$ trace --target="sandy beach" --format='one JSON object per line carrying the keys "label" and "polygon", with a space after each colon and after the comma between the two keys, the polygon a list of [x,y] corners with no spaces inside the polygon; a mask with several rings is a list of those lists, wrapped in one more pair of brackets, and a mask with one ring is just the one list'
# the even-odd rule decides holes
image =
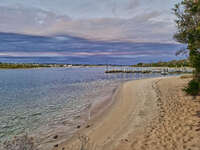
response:
{"label": "sandy beach", "polygon": [[81,127],[80,131],[69,140],[55,146],[54,150],[76,150],[80,149],[80,138],[85,149],[90,150],[163,150],[200,150],[200,101],[199,97],[194,98],[185,94],[182,89],[190,79],[182,79],[179,77],[168,77],[166,78],[156,78],[130,81],[125,83],[118,88],[112,98],[114,103],[108,107],[102,114],[88,122],[84,127]]}

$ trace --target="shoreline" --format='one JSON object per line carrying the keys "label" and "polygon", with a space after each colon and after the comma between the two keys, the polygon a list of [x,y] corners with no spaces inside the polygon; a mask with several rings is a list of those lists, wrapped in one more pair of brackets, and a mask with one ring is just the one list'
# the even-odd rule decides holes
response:
{"label": "shoreline", "polygon": [[98,117],[88,122],[86,127],[81,130],[69,140],[55,146],[54,150],[79,150],[81,146],[80,139],[84,147],[90,150],[96,148],[99,150],[164,150],[172,149],[177,150],[186,150],[184,149],[196,150],[200,149],[200,124],[199,120],[200,116],[199,114],[200,110],[200,97],[193,98],[192,96],[185,95],[182,89],[190,79],[181,79],[179,75],[175,77],[165,77],[137,80],[125,82],[115,93],[113,97],[114,101],[112,105],[108,108]]}
{"label": "shoreline", "polygon": [[[118,76],[112,75],[114,76],[105,75],[100,68],[100,70],[89,70],[83,71],[83,79],[79,79],[79,77],[74,76],[78,81],[82,80],[79,85],[79,82],[74,84],[74,83],[70,81],[75,79],[70,77],[71,73],[77,73],[73,71],[75,70],[62,72],[64,70],[50,70],[39,72],[33,70],[27,73],[31,75],[28,79],[26,77],[27,71],[13,71],[18,76],[22,76],[26,78],[19,78],[16,82],[21,84],[16,84],[17,90],[16,92],[22,92],[19,98],[12,98],[18,100],[22,100],[22,102],[19,106],[23,109],[17,109],[18,114],[17,115],[8,108],[5,112],[5,119],[1,118],[2,122],[8,122],[5,124],[10,125],[7,131],[1,128],[1,131],[3,131],[3,136],[2,141],[7,139],[9,135],[10,139],[15,136],[23,136],[24,132],[28,133],[31,138],[32,136],[35,140],[35,143],[41,148],[45,149],[50,149],[58,143],[62,142],[70,137],[76,131],[80,129],[78,126],[81,125],[83,128],[88,115],[86,107],[89,108],[90,103],[96,101],[96,96],[98,101],[103,101],[107,92],[109,95],[113,92],[110,90],[113,85],[120,85],[117,83],[122,83],[122,81],[126,81],[130,79],[135,79],[153,77],[160,76],[158,75],[137,75],[126,76],[122,75]],[[39,82],[35,82],[34,85],[42,85],[42,87],[39,86],[33,89],[31,84],[30,91],[26,83],[31,82],[32,84],[32,79],[38,79],[39,76]],[[11,77],[10,72],[4,71],[6,72],[2,72],[3,78],[5,75],[5,84]],[[5,98],[15,94],[15,92],[10,93],[9,90],[6,90],[4,95],[2,94]],[[34,95],[42,97],[38,98],[38,102],[34,103]],[[7,89],[15,89],[12,84],[8,84]],[[26,96],[31,103],[23,103]],[[55,88],[50,88],[45,84],[50,83]],[[64,84],[61,80],[57,80],[58,76],[62,77]],[[54,86],[52,82],[43,82],[46,81],[52,81],[50,80],[56,81]],[[9,131],[22,131],[15,134]],[[5,100],[6,104],[10,104],[10,100]],[[49,103],[46,98],[49,92],[49,95]],[[54,76],[50,77],[50,73],[52,75],[59,75],[54,78]],[[14,120],[10,119],[9,116],[13,116]],[[90,73],[92,80],[86,80],[90,77]],[[40,107],[31,107],[33,101],[33,106],[38,106]],[[84,114],[82,110],[86,111],[85,116]],[[13,105],[14,109],[18,105]],[[21,87],[25,87],[27,86],[26,90]],[[17,124],[19,119],[20,123],[21,124]],[[33,71],[33,75],[29,73]],[[93,76],[92,72],[96,73]],[[71,84],[65,84],[69,82]],[[30,98],[29,95],[33,95]],[[80,117],[84,115],[84,118]],[[24,107],[27,105],[29,107]],[[41,101],[41,105],[39,105]],[[85,120],[82,119],[86,118]]]}
{"label": "shoreline", "polygon": [[[108,129],[100,129],[103,127],[110,126],[111,121],[116,121],[116,123],[123,124],[123,126],[128,126],[129,122],[129,119],[126,123],[126,119],[122,121],[117,117],[120,117],[120,114],[124,116],[123,112],[120,107],[124,104],[121,98],[125,93],[124,92],[131,87],[135,89],[136,90],[140,85],[144,85],[148,82],[147,87],[147,91],[150,87],[152,89],[151,84],[156,81],[164,77],[157,77],[155,78],[150,78],[135,80],[127,81],[121,84],[116,90],[113,94],[110,101],[111,101],[110,105],[105,108],[104,108],[103,112],[102,112],[89,121],[87,122],[86,126],[78,131],[73,137],[66,141],[60,144],[54,146],[56,147],[52,149],[55,150],[62,150],[63,147],[70,149],[76,145],[80,144],[78,140],[78,136],[83,135],[90,138],[91,139],[91,143],[97,143],[96,141],[100,141],[99,136],[102,136],[101,140],[98,144],[97,147],[103,147],[107,149],[111,149],[106,145],[110,145],[111,143],[115,144],[114,143],[109,136],[113,134],[114,133],[116,129],[112,130],[112,133],[109,133],[107,137],[109,142],[104,142],[105,135],[100,135],[101,131],[103,134]],[[128,97],[125,99],[129,99],[128,102],[124,106],[123,110],[126,111],[128,108],[129,112],[126,115],[127,119],[132,113],[136,113],[136,116],[133,116],[137,118],[135,126],[137,127],[139,122],[144,121],[144,119],[139,119],[142,114],[141,110],[139,110],[132,112],[134,106],[135,109],[137,107],[133,105],[136,104],[140,109],[145,105],[141,104],[136,103],[130,99]],[[150,90],[150,93],[154,98],[152,100],[155,100],[155,95],[154,91]],[[150,115],[152,117],[157,114],[155,112],[151,112]],[[149,119],[148,119],[149,115],[148,116],[148,117],[146,115],[146,120],[151,120]],[[92,132],[93,132],[97,131],[98,133],[93,134]],[[133,91],[128,91],[128,95]],[[143,88],[143,86],[141,86],[140,89],[141,91]],[[126,124],[121,123],[125,120]],[[137,85],[135,86],[131,86],[136,83]],[[141,84],[142,81],[145,84]],[[150,105],[154,105],[152,102]],[[93,141],[92,139],[98,139]],[[136,94],[138,91],[133,94]],[[130,119],[134,119],[133,117]],[[119,132],[123,132],[123,130]],[[142,131],[144,128],[143,126]],[[116,136],[118,136],[117,133]],[[146,103],[145,106],[146,108]],[[120,135],[118,138],[119,139]]]}
{"label": "shoreline", "polygon": [[[58,143],[62,143],[65,141],[69,141],[75,135],[80,131],[86,127],[89,123],[90,122],[101,116],[107,109],[109,109],[114,101],[112,98],[119,86],[124,83],[117,82],[115,83],[110,85],[110,86],[103,89],[96,94],[94,95],[89,95],[89,99],[93,100],[83,109],[81,111],[79,115],[74,116],[74,121],[73,126],[68,126],[52,129],[56,132],[50,133],[41,138],[39,133],[38,133],[32,136],[39,141],[37,143],[39,150],[53,149],[51,148]],[[68,133],[64,130],[68,130]],[[56,137],[56,139],[53,138]]]}
{"label": "shoreline", "polygon": [[[120,90],[123,84],[131,81],[123,81],[125,82],[121,83],[114,88],[112,88],[112,93],[110,95],[106,95],[109,96],[100,101],[100,103],[96,104],[95,102],[94,106],[90,106],[93,108],[89,110],[93,113],[91,115],[91,119],[86,121],[86,122],[81,125],[76,126],[79,128],[80,127],[71,137],[58,144],[55,144],[52,150],[56,150],[61,146],[64,144],[65,145],[72,145],[70,144],[77,140],[77,136],[82,135],[82,132],[88,131],[101,121],[107,113],[109,113],[113,106],[116,102],[115,97],[116,95]],[[56,146],[58,145],[59,147]]]}
{"label": "shoreline", "polygon": [[[48,132],[48,130],[44,130],[42,129],[41,131],[34,134],[30,134],[31,137],[35,137],[33,138],[36,139],[36,144],[39,149],[40,150],[52,149],[53,147],[59,143],[62,143],[69,140],[80,131],[85,128],[88,124],[90,122],[94,120],[103,114],[106,110],[110,108],[110,107],[114,101],[112,98],[118,88],[123,82],[122,83],[118,81],[113,83],[101,90],[95,92],[95,95],[90,93],[90,94],[86,96],[91,101],[87,103],[87,104],[85,108],[80,111],[80,114],[78,114],[73,117],[74,121],[70,126],[70,122],[69,121],[69,126],[66,126],[61,124],[61,126],[57,128],[53,127],[54,128],[49,130],[52,132]],[[67,125],[67,123],[65,120],[64,123],[66,122]]]}

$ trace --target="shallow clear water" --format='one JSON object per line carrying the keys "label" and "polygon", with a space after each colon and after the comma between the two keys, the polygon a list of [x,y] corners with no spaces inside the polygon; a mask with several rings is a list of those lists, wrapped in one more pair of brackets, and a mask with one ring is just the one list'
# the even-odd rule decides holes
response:
{"label": "shallow clear water", "polygon": [[112,93],[113,89],[117,87],[120,83],[127,80],[161,76],[158,74],[104,74],[105,68],[100,67],[98,68],[62,68],[30,69],[8,70],[0,70],[0,141],[7,138],[17,135],[26,131],[36,135],[40,132],[45,131],[46,134],[54,133],[55,129],[63,127],[62,133],[69,132],[69,128],[75,128],[76,124],[86,121],[79,116],[83,115],[83,111],[87,112],[87,108],[96,101],[99,101],[108,95]]}

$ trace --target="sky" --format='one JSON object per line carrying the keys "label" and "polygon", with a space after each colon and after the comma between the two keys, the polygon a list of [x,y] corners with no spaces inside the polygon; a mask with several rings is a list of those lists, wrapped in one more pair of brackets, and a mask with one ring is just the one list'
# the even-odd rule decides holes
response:
{"label": "sky", "polygon": [[146,42],[169,43],[174,43],[173,35],[176,31],[176,27],[174,21],[175,17],[172,12],[173,6],[181,0],[0,0],[0,32],[20,33],[34,35],[44,35],[48,36],[64,34],[93,40],[116,41]]}

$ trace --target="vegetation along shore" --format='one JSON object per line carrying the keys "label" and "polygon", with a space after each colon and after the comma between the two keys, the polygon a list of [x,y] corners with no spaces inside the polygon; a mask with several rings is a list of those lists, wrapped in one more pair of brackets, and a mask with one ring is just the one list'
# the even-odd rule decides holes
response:
{"label": "vegetation along shore", "polygon": [[177,68],[184,67],[190,67],[190,64],[188,60],[184,59],[185,60],[176,60],[165,62],[147,63],[139,63],[135,65],[121,65],[115,64],[117,65],[111,64],[46,64],[28,63],[6,63],[0,62],[0,69],[23,69],[36,68],[40,68],[57,67],[104,67],[108,66],[113,67],[121,67],[125,66],[132,67],[179,67]]}

